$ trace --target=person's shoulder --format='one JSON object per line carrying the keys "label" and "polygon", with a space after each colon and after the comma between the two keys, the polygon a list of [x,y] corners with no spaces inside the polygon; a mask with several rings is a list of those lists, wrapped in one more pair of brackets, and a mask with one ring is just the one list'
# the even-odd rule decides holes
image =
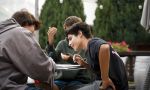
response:
{"label": "person's shoulder", "polygon": [[99,48],[102,44],[106,44],[108,43],[104,40],[100,38],[93,38],[89,41],[88,46],[88,47],[93,48],[97,48],[95,47]]}
{"label": "person's shoulder", "polygon": [[64,39],[60,41],[59,40],[58,44],[67,44],[67,40],[65,39]]}
{"label": "person's shoulder", "polygon": [[30,31],[25,28],[21,27],[16,27],[16,29],[15,27],[13,31],[12,29],[12,33],[18,36],[23,34],[26,35],[30,35],[32,33]]}
{"label": "person's shoulder", "polygon": [[89,46],[90,44],[94,44],[98,42],[99,42],[99,38],[92,38],[89,42]]}
{"label": "person's shoulder", "polygon": [[100,38],[95,37],[97,38],[92,38],[90,42],[90,43],[94,43],[92,44],[97,43],[102,43],[103,44],[108,43],[106,41]]}
{"label": "person's shoulder", "polygon": [[56,49],[60,48],[58,49],[62,48],[60,49],[66,49],[69,45],[66,39],[59,41],[56,47]]}

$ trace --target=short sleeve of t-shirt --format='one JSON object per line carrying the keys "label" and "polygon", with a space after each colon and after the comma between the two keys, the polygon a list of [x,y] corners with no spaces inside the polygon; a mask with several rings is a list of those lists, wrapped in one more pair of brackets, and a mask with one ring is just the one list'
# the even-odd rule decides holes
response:
{"label": "short sleeve of t-shirt", "polygon": [[88,60],[88,62],[94,70],[97,70],[95,71],[99,70],[99,61],[98,57],[99,49],[101,45],[107,43],[107,42],[99,38],[94,38],[90,40],[88,44],[87,54]]}
{"label": "short sleeve of t-shirt", "polygon": [[88,47],[90,54],[89,52],[90,56],[93,56],[91,57],[96,58],[96,55],[98,58],[99,49],[101,45],[106,43],[107,42],[99,38],[94,38],[88,43]]}

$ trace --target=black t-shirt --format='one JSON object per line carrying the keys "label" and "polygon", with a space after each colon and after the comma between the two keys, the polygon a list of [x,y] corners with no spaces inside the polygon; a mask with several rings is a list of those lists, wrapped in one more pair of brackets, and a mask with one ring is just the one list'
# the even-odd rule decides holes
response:
{"label": "black t-shirt", "polygon": [[[109,76],[115,85],[117,90],[128,90],[128,83],[127,79],[126,72],[123,61],[121,59],[117,53],[117,52],[114,51],[110,45],[110,56],[109,71]],[[86,53],[87,61],[89,65],[90,65],[92,70],[96,73],[97,77],[97,79],[101,80],[101,76],[99,62],[99,50],[102,44],[106,44],[107,42],[99,38],[93,38],[89,41],[88,46]]]}

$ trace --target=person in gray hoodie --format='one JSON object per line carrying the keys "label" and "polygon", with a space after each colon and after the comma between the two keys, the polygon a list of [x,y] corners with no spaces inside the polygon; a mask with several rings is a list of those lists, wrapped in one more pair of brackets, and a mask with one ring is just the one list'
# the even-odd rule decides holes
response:
{"label": "person in gray hoodie", "polygon": [[55,90],[51,88],[55,85],[53,84],[53,80],[55,69],[56,68],[55,63],[52,58],[48,57],[42,50],[39,44],[34,38],[34,37],[30,31],[25,28],[20,26],[16,21],[16,20],[12,18],[1,22],[0,23],[0,90],[42,90],[37,88],[32,88],[32,89],[26,84],[27,80],[27,77],[31,77],[32,79],[39,80],[43,82],[48,83],[50,86],[50,90]]}

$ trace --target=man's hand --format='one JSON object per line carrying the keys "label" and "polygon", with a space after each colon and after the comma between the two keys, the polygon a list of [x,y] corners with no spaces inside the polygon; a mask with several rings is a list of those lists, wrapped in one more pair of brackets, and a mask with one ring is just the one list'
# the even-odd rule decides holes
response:
{"label": "man's hand", "polygon": [[107,79],[103,81],[102,80],[102,85],[101,85],[99,90],[107,90],[107,88],[111,87],[113,89],[111,90],[116,90],[115,87],[115,86],[110,78]]}
{"label": "man's hand", "polygon": [[69,60],[69,58],[72,56],[61,53],[61,58],[66,61]]}
{"label": "man's hand", "polygon": [[74,54],[73,59],[74,62],[76,62],[81,66],[85,65],[84,64],[83,58],[78,54]]}
{"label": "man's hand", "polygon": [[57,28],[53,27],[49,27],[49,29],[47,33],[48,37],[48,41],[50,45],[52,45],[54,41],[54,36],[55,36],[57,32]]}

